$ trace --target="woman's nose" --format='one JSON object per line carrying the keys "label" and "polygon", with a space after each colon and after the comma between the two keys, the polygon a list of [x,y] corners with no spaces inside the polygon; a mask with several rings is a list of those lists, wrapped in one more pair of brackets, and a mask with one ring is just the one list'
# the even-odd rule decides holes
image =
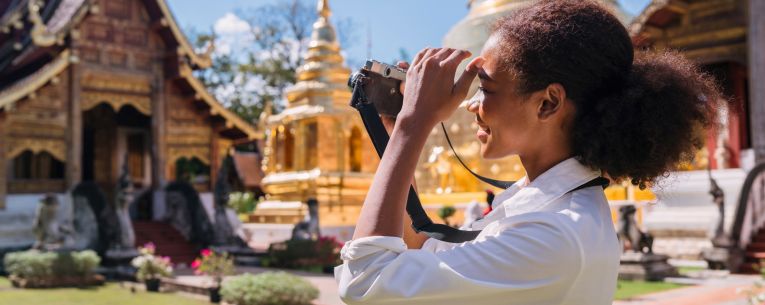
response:
{"label": "woman's nose", "polygon": [[469,100],[466,107],[468,112],[474,113],[478,113],[479,108],[480,108],[481,101],[481,97],[480,90],[474,97]]}

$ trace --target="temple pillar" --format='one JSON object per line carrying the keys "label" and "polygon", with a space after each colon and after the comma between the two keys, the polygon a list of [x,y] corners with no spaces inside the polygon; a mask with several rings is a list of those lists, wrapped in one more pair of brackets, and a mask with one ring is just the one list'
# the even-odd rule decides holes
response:
{"label": "temple pillar", "polygon": [[5,117],[5,113],[0,113],[0,210],[5,209],[6,205],[6,201],[5,201],[7,190],[7,183],[6,179],[8,175],[6,168],[7,161],[5,157],[6,147],[4,143],[5,137],[4,131]]}
{"label": "temple pillar", "polygon": [[751,130],[752,145],[755,155],[755,162],[758,163],[765,161],[765,132],[761,132],[765,129],[765,81],[765,53],[761,51],[765,48],[765,1],[749,0],[748,48],[749,66],[749,83]]}
{"label": "temple pillar", "polygon": [[166,209],[164,191],[165,182],[166,151],[164,143],[165,139],[165,109],[166,103],[165,98],[166,94],[165,89],[165,79],[161,62],[155,65],[154,71],[155,79],[152,87],[152,96],[151,137],[151,174],[152,200],[152,213],[154,220],[159,220],[164,218]]}
{"label": "temple pillar", "polygon": [[209,189],[214,191],[217,177],[220,167],[222,163],[222,157],[219,152],[220,148],[219,138],[219,134],[223,129],[217,124],[213,124],[211,129],[210,144],[209,143],[210,151],[210,170]]}
{"label": "temple pillar", "polygon": [[[81,66],[76,62],[72,62],[68,69],[69,75],[69,81],[68,85],[69,89],[68,126],[66,137],[67,146],[66,173],[66,188],[71,189],[81,181],[82,177],[82,162],[83,138],[82,112],[80,100],[81,86]],[[78,54],[74,45],[72,48],[73,52],[71,56],[75,59]],[[76,40],[73,40],[72,45],[76,44]]]}

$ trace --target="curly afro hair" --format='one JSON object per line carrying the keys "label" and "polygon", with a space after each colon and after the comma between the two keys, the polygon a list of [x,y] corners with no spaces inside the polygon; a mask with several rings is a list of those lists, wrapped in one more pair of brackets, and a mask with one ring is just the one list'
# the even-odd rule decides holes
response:
{"label": "curly afro hair", "polygon": [[635,52],[627,30],[609,10],[594,2],[579,0],[542,0],[497,21],[493,29],[493,35],[499,35],[503,68],[518,78],[521,93],[529,93],[543,89],[553,83],[561,84],[577,108],[572,128],[571,146],[575,155],[583,164],[602,171],[614,180],[630,179],[631,183],[643,188],[654,183],[656,178],[665,174],[681,162],[690,160],[704,142],[696,136],[698,129],[716,123],[716,110],[722,99],[712,77],[703,73],[691,62],[676,54],[667,52]]}

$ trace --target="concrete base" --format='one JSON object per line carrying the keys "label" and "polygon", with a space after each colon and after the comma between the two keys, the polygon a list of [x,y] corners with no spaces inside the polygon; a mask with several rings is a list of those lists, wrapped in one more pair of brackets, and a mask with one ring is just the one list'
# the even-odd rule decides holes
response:
{"label": "concrete base", "polygon": [[648,254],[632,252],[622,254],[619,272],[619,279],[626,280],[660,281],[668,277],[673,277],[678,276],[677,269],[668,263],[669,256],[657,254]]}
{"label": "concrete base", "polygon": [[707,263],[710,269],[715,270],[729,270],[730,268],[729,261],[730,263],[730,248],[725,248],[715,247],[713,248],[707,248],[702,251],[702,256]]}

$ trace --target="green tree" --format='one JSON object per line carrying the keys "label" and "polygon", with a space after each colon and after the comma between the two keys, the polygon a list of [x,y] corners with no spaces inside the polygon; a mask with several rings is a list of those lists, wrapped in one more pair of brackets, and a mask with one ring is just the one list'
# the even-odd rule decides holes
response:
{"label": "green tree", "polygon": [[[235,15],[246,22],[249,30],[241,37],[248,43],[227,53],[215,52],[213,58],[213,66],[209,69],[197,72],[197,76],[226,107],[251,122],[255,122],[267,103],[272,103],[275,113],[284,108],[283,91],[296,82],[296,71],[303,63],[303,56],[310,38],[312,25],[317,18],[315,0],[292,0],[273,3],[246,10],[238,10]],[[354,23],[352,19],[339,19],[337,29],[341,46],[354,38]],[[202,48],[216,37],[215,33],[198,33],[191,28],[190,34],[197,48]]]}

